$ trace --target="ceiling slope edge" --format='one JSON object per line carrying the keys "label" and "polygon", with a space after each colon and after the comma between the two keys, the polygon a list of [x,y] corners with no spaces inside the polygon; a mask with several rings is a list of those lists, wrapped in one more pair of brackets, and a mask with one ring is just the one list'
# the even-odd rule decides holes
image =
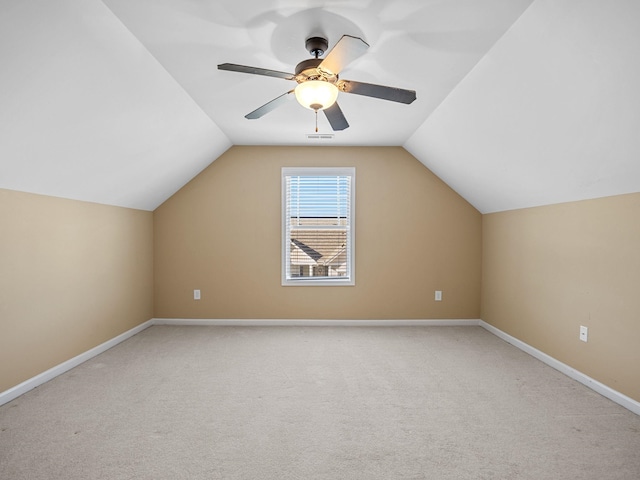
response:
{"label": "ceiling slope edge", "polygon": [[640,139],[637,135],[638,121],[640,71],[636,60],[640,42],[636,27],[640,17],[640,3],[619,2],[609,5],[593,0],[556,3],[537,0],[475,67],[404,144],[405,148],[484,214],[630,194],[640,192],[640,165],[637,161]]}
{"label": "ceiling slope edge", "polygon": [[460,80],[454,87],[433,110],[429,115],[406,139],[402,145],[402,147],[424,165],[477,210],[481,213],[486,213],[481,210],[481,206],[465,195],[465,191],[453,182],[451,178],[443,178],[443,176],[450,177],[440,170],[437,165],[430,161],[430,156],[428,152],[423,146],[424,141],[419,140],[420,134],[430,120],[456,91],[472,74],[478,66],[505,37],[524,16],[531,7],[535,0],[531,0],[530,3],[505,31],[493,44],[468,72]]}
{"label": "ceiling slope edge", "polygon": [[10,0],[0,6],[0,43],[15,46],[0,53],[5,72],[0,78],[0,169],[0,188],[10,190],[107,205],[150,211],[154,209],[230,147],[231,141],[106,6],[100,0],[61,0],[55,4],[42,0],[27,3]]}

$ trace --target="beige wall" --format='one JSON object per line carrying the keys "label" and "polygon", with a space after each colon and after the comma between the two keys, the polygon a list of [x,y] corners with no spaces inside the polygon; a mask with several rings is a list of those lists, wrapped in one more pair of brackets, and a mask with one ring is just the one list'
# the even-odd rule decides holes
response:
{"label": "beige wall", "polygon": [[0,189],[0,393],[54,366],[90,349],[153,317],[152,267],[152,213],[43,196]]}
{"label": "beige wall", "polygon": [[[343,148],[339,147],[233,147],[154,212],[155,316],[167,318],[384,319],[479,318],[481,262],[481,215],[406,151],[398,147]],[[356,202],[355,287],[281,287],[281,170],[283,166],[356,166]],[[443,302],[434,302],[435,289],[443,290]],[[193,300],[193,289],[201,289],[202,300]]]}
{"label": "beige wall", "polygon": [[[640,402],[640,193],[480,216],[481,215],[402,148],[278,147],[233,147],[153,213],[4,190],[0,189],[0,393],[155,316],[169,318],[310,318],[343,319],[480,318],[618,391]],[[280,282],[280,170],[282,166],[356,166],[356,287],[281,287]],[[589,343],[578,341],[578,325],[589,326]],[[435,289],[444,290],[444,302],[433,301]],[[194,287],[202,290],[201,301],[191,299]]]}
{"label": "beige wall", "polygon": [[[640,193],[628,195],[485,215],[483,221],[482,319],[487,322],[633,399],[640,402]],[[581,342],[578,337],[580,324],[589,327],[588,343]]]}

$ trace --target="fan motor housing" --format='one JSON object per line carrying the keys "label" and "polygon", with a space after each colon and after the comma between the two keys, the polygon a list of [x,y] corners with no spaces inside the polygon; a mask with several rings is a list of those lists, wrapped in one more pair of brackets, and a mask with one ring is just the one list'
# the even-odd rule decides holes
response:
{"label": "fan motor housing", "polygon": [[326,81],[337,85],[339,76],[337,75],[322,69],[319,66],[323,59],[314,59],[316,58],[302,61],[295,67],[295,79],[299,84],[311,80],[315,80]]}
{"label": "fan motor housing", "polygon": [[307,70],[315,70],[319,66],[323,59],[315,58],[304,60],[297,65],[295,69],[295,75],[299,75]]}

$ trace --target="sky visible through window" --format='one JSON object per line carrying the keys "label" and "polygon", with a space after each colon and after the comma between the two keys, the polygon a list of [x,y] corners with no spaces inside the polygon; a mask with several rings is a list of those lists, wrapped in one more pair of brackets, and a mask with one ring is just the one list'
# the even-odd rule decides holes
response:
{"label": "sky visible through window", "polygon": [[290,213],[292,217],[307,218],[346,218],[349,206],[350,177],[346,176],[290,176]]}

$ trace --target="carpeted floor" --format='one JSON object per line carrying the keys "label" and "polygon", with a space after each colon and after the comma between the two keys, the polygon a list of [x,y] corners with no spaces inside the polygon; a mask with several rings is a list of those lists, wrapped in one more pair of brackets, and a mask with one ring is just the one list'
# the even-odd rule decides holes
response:
{"label": "carpeted floor", "polygon": [[478,327],[181,327],[155,326],[0,408],[0,479],[80,479],[420,479],[634,479],[640,479],[640,417],[579,384]]}

